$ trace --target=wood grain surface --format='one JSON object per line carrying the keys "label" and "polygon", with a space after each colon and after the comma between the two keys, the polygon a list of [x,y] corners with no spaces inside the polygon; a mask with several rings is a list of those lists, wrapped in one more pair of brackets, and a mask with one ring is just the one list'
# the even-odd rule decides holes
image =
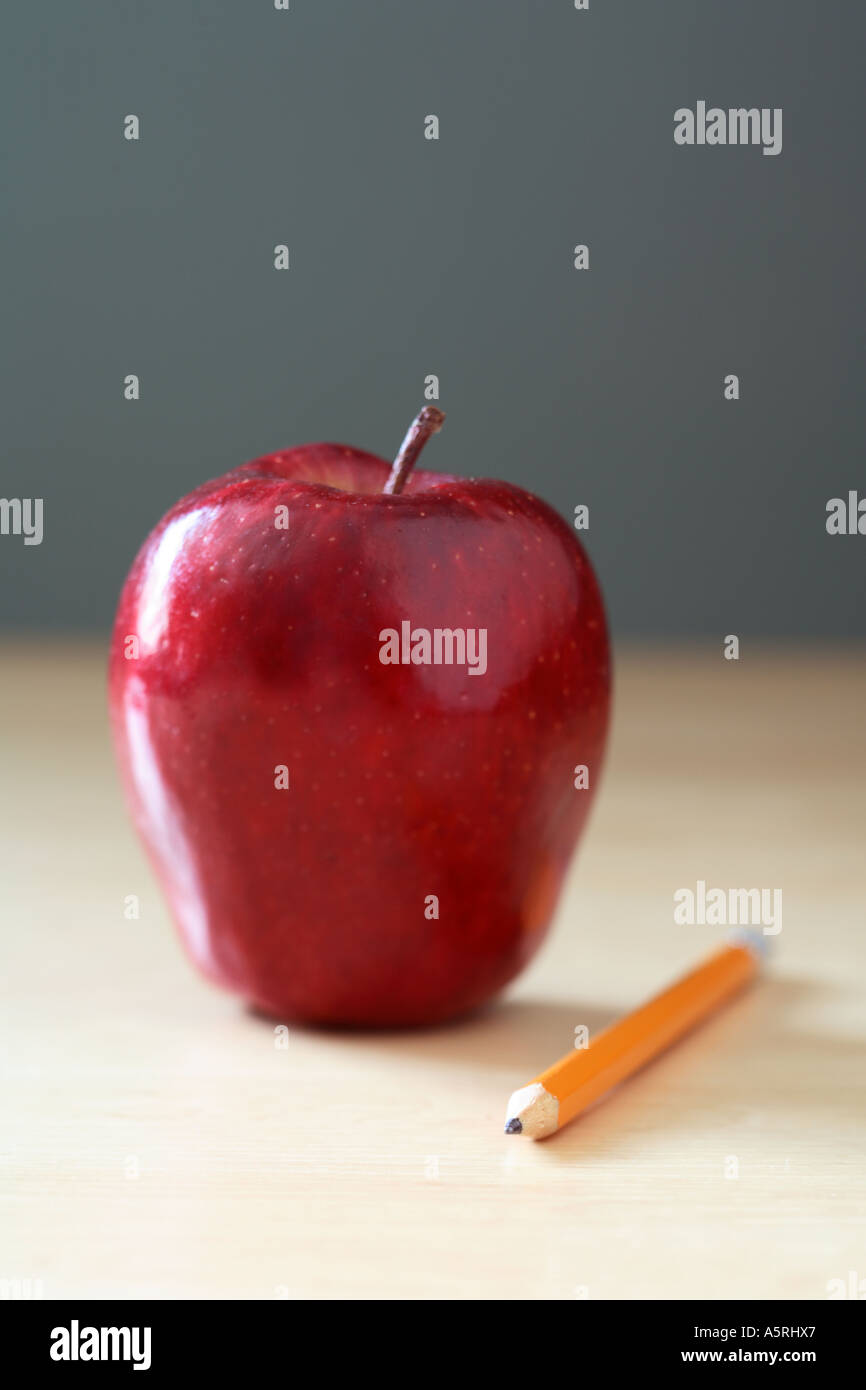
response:
{"label": "wood grain surface", "polygon": [[[431,1032],[376,1036],[291,1030],[281,1049],[272,1025],[198,979],[185,960],[121,802],[105,721],[104,652],[92,646],[43,643],[2,647],[2,811],[2,1165],[0,1169],[0,1280],[7,1295],[27,1286],[47,1297],[561,1299],[826,1297],[853,1272],[866,1281],[864,1144],[866,660],[821,647],[743,653],[736,663],[713,651],[627,650],[618,661],[614,737],[603,788],[547,945],[526,975],[484,1015]],[[675,924],[672,894],[701,880],[716,888],[781,888],[784,920],[768,979],[552,1140],[540,1145],[501,1134],[507,1095],[569,1049],[580,1024],[593,1030],[646,998],[718,943],[719,927]],[[139,920],[124,916],[128,895],[140,898]]]}

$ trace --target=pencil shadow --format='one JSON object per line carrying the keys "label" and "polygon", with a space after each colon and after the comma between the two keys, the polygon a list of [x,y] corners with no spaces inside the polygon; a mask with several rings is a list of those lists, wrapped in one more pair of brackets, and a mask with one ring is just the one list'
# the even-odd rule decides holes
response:
{"label": "pencil shadow", "polygon": [[[797,1008],[833,988],[807,979],[768,979],[721,1010],[551,1138],[536,1147],[551,1162],[576,1163],[594,1157],[611,1158],[621,1151],[637,1154],[662,1131],[670,1143],[693,1138],[697,1130],[757,1134],[772,1115],[774,1132],[779,1133],[778,1111],[790,1110],[798,1126],[862,1116],[857,1080],[866,1065],[866,1048],[861,1042],[805,1030],[796,1025]],[[497,1109],[509,1093],[573,1048],[576,1026],[587,1026],[590,1039],[615,1018],[614,1009],[556,1000],[521,998],[501,1001],[466,1019],[427,1031],[354,1035],[353,1046],[399,1051],[401,1057],[479,1071]]]}
{"label": "pencil shadow", "polygon": [[[805,1029],[796,1024],[798,1008],[835,989],[810,979],[768,978],[704,1022],[562,1130],[534,1148],[549,1161],[571,1163],[616,1156],[621,1150],[638,1157],[649,1140],[657,1152],[660,1131],[669,1145],[693,1140],[695,1132],[710,1131],[724,1135],[759,1132],[771,1117],[775,1134],[779,1133],[778,1112],[790,1111],[797,1128],[862,1117],[859,1079],[866,1068],[866,1044]],[[618,1014],[612,1007],[529,997],[501,1000],[468,1017],[426,1030],[361,1031],[338,1029],[310,1029],[334,1045],[397,1055],[402,1059],[474,1071],[497,1116],[509,1093],[541,1072],[574,1046],[576,1027],[587,1027],[590,1040]]]}
{"label": "pencil shadow", "polygon": [[797,1006],[827,989],[811,980],[768,980],[698,1026],[693,1032],[619,1086],[571,1124],[538,1146],[554,1162],[573,1163],[593,1157],[611,1158],[623,1150],[638,1156],[650,1140],[656,1152],[658,1135],[663,1132],[668,1145],[693,1141],[696,1132],[711,1131],[724,1135],[758,1135],[768,1126],[776,1137],[780,1134],[779,1113],[791,1112],[798,1134],[806,1127],[862,1118],[862,1102],[857,1082],[866,1064],[866,1047],[862,1042],[798,1028],[791,1018]]}
{"label": "pencil shadow", "polygon": [[431,1030],[399,1034],[395,1043],[402,1055],[464,1069],[469,1068],[517,1078],[515,1085],[537,1073],[574,1047],[576,1028],[587,1028],[590,1038],[613,1021],[614,1011],[582,1003],[519,998],[499,1001],[470,1016]]}

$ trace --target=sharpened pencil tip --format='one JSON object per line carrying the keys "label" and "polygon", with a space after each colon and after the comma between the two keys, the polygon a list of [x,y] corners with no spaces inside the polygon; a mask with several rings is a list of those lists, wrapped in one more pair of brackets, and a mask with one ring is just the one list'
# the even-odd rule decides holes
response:
{"label": "sharpened pencil tip", "polygon": [[522,1133],[523,1126],[519,1118],[512,1118],[506,1122],[504,1132],[507,1134],[517,1134]]}

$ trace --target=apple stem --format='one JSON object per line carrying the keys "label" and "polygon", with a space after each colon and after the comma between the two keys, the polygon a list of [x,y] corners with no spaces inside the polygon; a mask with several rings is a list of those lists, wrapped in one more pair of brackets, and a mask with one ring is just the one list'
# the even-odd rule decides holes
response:
{"label": "apple stem", "polygon": [[408,429],[395,459],[384,489],[384,494],[393,496],[400,494],[413,467],[429,438],[440,430],[445,419],[445,414],[436,407],[427,405],[421,410]]}

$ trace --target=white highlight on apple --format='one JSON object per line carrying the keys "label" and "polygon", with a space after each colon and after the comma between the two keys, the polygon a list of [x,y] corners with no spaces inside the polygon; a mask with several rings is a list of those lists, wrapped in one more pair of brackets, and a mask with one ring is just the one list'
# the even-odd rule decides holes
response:
{"label": "white highlight on apple", "polygon": [[424,665],[467,665],[469,675],[483,675],[487,669],[487,629],[413,628],[408,620],[402,620],[399,632],[392,628],[381,630],[379,634],[379,659],[381,664]]}
{"label": "white highlight on apple", "polygon": [[152,556],[139,597],[137,627],[143,654],[148,655],[157,649],[164,638],[170,615],[168,592],[174,565],[186,540],[198,524],[207,522],[212,512],[200,510],[178,517],[166,527]]}
{"label": "white highlight on apple", "polygon": [[131,682],[124,696],[123,717],[129,747],[131,775],[141,801],[142,829],[146,829],[163,862],[170,864],[179,907],[178,913],[190,944],[191,955],[206,972],[214,970],[207,923],[195,862],[189,850],[181,821],[165,790],[151,736],[142,683],[137,679]]}

